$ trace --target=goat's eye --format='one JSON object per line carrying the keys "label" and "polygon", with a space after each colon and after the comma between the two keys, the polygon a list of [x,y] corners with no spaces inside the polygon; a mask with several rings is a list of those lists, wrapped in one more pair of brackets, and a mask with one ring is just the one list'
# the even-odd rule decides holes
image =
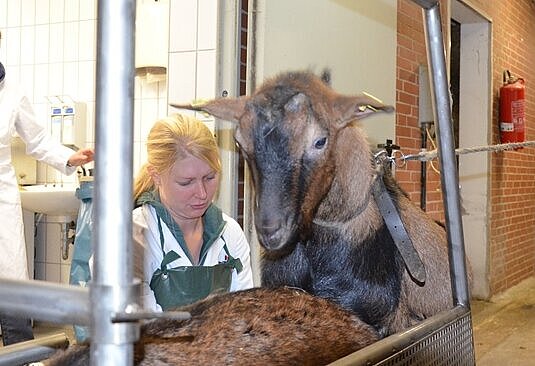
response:
{"label": "goat's eye", "polygon": [[327,137],[322,137],[314,141],[314,148],[319,150],[324,148],[327,142]]}

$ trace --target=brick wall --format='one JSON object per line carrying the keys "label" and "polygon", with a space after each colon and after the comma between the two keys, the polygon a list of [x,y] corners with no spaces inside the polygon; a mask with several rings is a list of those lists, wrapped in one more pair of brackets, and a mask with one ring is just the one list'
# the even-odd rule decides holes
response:
{"label": "brick wall", "polygon": [[[489,274],[491,295],[502,291],[535,274],[535,148],[525,148],[518,151],[510,151],[491,154],[490,184],[491,190],[489,218]],[[526,141],[535,140],[535,4],[532,0],[500,1],[496,0],[472,0],[466,1],[490,17],[492,21],[492,74],[493,92],[492,143],[499,143],[498,128],[498,96],[503,70],[508,69],[514,75],[522,77],[526,80]],[[418,125],[418,65],[426,62],[425,41],[423,31],[421,9],[409,0],[398,0],[397,110],[397,142],[408,154],[420,150],[420,133]],[[410,162],[406,168],[397,170],[398,180],[414,201],[419,202],[420,194],[420,173],[420,163]],[[439,190],[440,184],[438,175],[428,168],[427,199],[427,211],[438,220],[443,218],[442,199]],[[444,20],[445,5],[442,10]]]}
{"label": "brick wall", "polygon": [[[491,177],[490,260],[491,293],[500,292],[528,277],[534,275],[535,257],[535,148],[527,148],[520,150],[491,155],[492,172]],[[521,76],[527,81],[526,90],[526,141],[535,140],[535,6],[532,0],[502,1],[494,1],[490,2],[479,0],[478,5],[487,12],[493,20],[493,73],[493,122],[495,127],[498,123],[498,95],[502,80],[503,70],[509,69],[513,75]],[[493,132],[493,143],[499,143],[498,131],[496,127]]]}

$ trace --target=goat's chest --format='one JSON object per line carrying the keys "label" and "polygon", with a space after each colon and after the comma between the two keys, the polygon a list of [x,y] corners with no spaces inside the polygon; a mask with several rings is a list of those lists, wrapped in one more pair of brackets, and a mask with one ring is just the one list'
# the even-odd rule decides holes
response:
{"label": "goat's chest", "polygon": [[336,228],[320,227],[313,230],[305,247],[305,253],[311,266],[311,271],[330,270],[338,272],[342,275],[347,275],[348,270],[353,276],[362,277],[374,276],[374,278],[381,277],[399,277],[403,264],[390,234],[386,226],[382,225],[379,230],[366,237],[359,237],[355,235],[349,235],[345,232]]}
{"label": "goat's chest", "polygon": [[306,246],[305,252],[309,263],[310,289],[314,294],[333,299],[344,306],[362,314],[367,312],[363,304],[373,298],[376,302],[374,306],[379,313],[374,316],[367,314],[370,319],[387,313],[397,306],[400,297],[401,281],[403,267],[391,238],[386,228],[377,231],[373,236],[366,238],[357,238],[346,235],[341,230],[322,228],[313,232]]}

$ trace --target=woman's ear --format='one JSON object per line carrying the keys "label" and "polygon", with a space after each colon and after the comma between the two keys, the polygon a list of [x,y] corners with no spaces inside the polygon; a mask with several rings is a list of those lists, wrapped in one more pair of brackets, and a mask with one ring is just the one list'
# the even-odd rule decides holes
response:
{"label": "woman's ear", "polygon": [[156,187],[159,187],[161,183],[161,176],[155,168],[151,165],[147,165],[147,171],[153,182]]}

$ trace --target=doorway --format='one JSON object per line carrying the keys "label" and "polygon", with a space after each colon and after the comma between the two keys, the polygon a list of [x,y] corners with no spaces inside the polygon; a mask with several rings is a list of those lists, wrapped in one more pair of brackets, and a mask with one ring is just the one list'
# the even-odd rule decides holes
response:
{"label": "doorway", "polygon": [[[491,64],[491,23],[488,17],[484,16],[466,1],[451,0],[451,57],[452,115],[457,130],[458,146],[465,147],[488,145],[491,140],[492,103]],[[471,296],[478,298],[487,299],[489,295],[488,265],[489,245],[489,217],[490,195],[490,156],[486,153],[460,155],[458,161],[460,190],[463,219],[464,239],[467,256],[471,263],[474,281]]]}

